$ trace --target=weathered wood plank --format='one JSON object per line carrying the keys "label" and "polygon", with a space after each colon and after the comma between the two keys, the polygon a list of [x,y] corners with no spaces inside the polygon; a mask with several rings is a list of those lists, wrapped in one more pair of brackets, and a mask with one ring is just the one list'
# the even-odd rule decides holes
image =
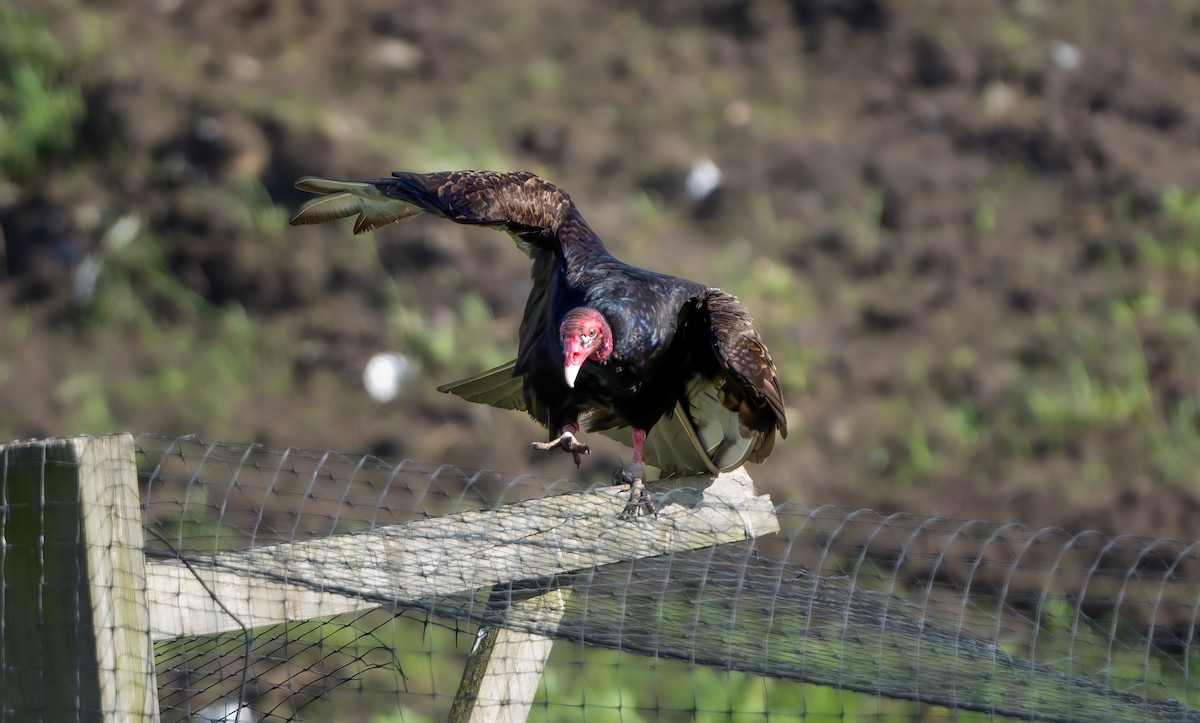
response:
{"label": "weathered wood plank", "polygon": [[[293,622],[375,608],[380,603],[365,600],[361,597],[311,589],[307,586],[264,578],[238,571],[223,570],[200,564],[189,569],[179,561],[151,561],[146,565],[151,615],[151,631],[154,641],[211,634],[244,627],[251,628],[286,622]],[[224,607],[218,606],[213,597],[215,593]]]}
{"label": "weathered wood plank", "polygon": [[0,556],[0,612],[4,633],[0,638],[0,681],[4,713],[20,719],[67,721],[158,721],[158,707],[146,595],[141,516],[132,436],[111,436],[11,443],[0,448],[0,485],[5,503],[0,521]]}
{"label": "weathered wood plank", "polygon": [[190,571],[177,562],[151,562],[149,572],[152,625],[155,639],[206,634],[372,608],[384,603],[414,603],[509,582],[746,539],[778,531],[773,505],[768,496],[755,496],[751,480],[742,469],[716,477],[693,477],[654,483],[651,488],[662,511],[657,517],[630,521],[618,519],[628,491],[616,487],[534,500],[488,510],[465,512],[348,535],[210,556],[192,563],[236,619],[218,605]]}

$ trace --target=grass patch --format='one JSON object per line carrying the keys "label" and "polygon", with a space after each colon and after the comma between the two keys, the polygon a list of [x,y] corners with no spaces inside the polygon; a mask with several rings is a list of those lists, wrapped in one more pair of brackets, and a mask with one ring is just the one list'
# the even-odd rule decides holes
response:
{"label": "grass patch", "polygon": [[70,71],[83,59],[80,52],[58,42],[42,17],[0,5],[0,181],[29,182],[41,173],[40,164],[45,157],[66,155],[74,147],[76,126],[83,116],[84,108],[81,87],[69,78]]}

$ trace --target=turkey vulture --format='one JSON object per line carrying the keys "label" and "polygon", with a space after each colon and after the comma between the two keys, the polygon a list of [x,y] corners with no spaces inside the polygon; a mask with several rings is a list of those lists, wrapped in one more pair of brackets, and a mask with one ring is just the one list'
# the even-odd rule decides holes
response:
{"label": "turkey vulture", "polygon": [[458,171],[423,174],[397,171],[389,178],[350,182],[305,176],[295,183],[298,189],[320,195],[302,207],[290,223],[301,226],[356,216],[354,233],[369,231],[423,212],[461,223],[505,230],[532,260],[532,288],[522,318],[517,360],[439,389],[463,398],[505,409],[524,410],[550,430],[549,442],[533,442],[534,448],[571,451],[577,464],[589,448],[575,437],[580,430],[600,432],[623,441],[629,427],[633,449],[631,469],[617,472],[632,486],[625,516],[655,511],[644,485],[644,463],[659,467],[663,475],[713,473],[764,460],[773,450],[776,430],[786,438],[785,410],[776,369],[747,309],[731,294],[695,282],[631,266],[611,256],[564,190],[527,172]]}

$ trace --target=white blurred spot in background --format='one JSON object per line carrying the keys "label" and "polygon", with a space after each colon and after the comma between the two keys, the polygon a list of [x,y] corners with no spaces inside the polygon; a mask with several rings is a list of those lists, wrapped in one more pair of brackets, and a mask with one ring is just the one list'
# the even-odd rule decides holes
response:
{"label": "white blurred spot in background", "polygon": [[98,249],[84,256],[73,269],[71,301],[80,306],[89,306],[94,299],[97,284],[104,267],[106,257],[118,253],[135,239],[141,230],[141,218],[135,214],[126,214],[116,221],[106,232]]}
{"label": "white blurred spot in background", "polygon": [[397,396],[405,381],[416,373],[416,363],[408,356],[393,352],[381,352],[371,357],[363,372],[363,384],[369,396],[376,401],[382,403],[390,401]]}
{"label": "white blurred spot in background", "polygon": [[719,188],[723,180],[723,176],[718,166],[711,159],[704,158],[694,163],[684,183],[686,195],[693,201],[702,201],[706,199]]}
{"label": "white blurred spot in background", "polygon": [[205,723],[258,723],[260,719],[251,708],[235,700],[223,699],[210,705],[199,711],[193,720]]}
{"label": "white blurred spot in background", "polygon": [[1050,58],[1053,64],[1061,70],[1068,71],[1073,71],[1078,69],[1082,65],[1083,59],[1082,51],[1077,47],[1071,44],[1060,41],[1053,44],[1050,50]]}

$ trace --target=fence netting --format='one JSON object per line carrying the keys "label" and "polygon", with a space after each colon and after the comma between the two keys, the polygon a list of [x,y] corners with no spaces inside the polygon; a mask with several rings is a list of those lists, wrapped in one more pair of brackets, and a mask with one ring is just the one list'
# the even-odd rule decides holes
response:
{"label": "fence netting", "polygon": [[[504,631],[492,664],[536,686],[530,720],[800,720],[879,719],[1200,720],[1199,645],[1194,644],[1200,617],[1200,544],[1098,533],[878,513],[790,503],[775,506],[780,531],[745,541],[705,545],[692,540],[678,551],[570,570],[571,562],[612,541],[651,538],[660,519],[603,519],[591,538],[542,538],[531,522],[504,510],[589,491],[577,483],[413,463],[143,435],[136,441],[148,564],[170,593],[151,606],[161,713],[165,721],[447,720],[471,653],[491,631]],[[506,580],[496,537],[541,545],[522,548],[521,569],[558,571]],[[553,644],[543,671],[540,651],[547,638]],[[290,622],[270,622],[280,609],[290,610]],[[559,509],[566,530],[574,511]]]}

